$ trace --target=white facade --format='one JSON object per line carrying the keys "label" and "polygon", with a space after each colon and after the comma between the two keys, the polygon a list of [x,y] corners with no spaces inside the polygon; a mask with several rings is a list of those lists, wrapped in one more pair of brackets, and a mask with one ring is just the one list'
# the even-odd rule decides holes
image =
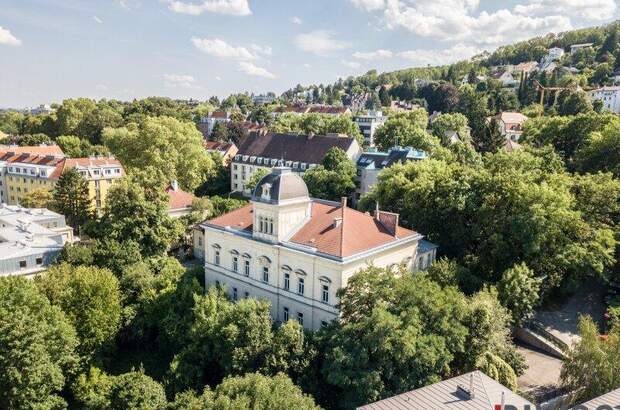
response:
{"label": "white facade", "polygon": [[227,112],[219,112],[218,111],[209,113],[207,116],[200,118],[200,122],[207,125],[207,131],[206,135],[210,135],[215,127],[218,123],[227,123],[231,121],[230,114]]}
{"label": "white facade", "polygon": [[358,126],[363,135],[364,139],[364,145],[370,147],[374,147],[374,135],[377,129],[384,124],[387,119],[381,111],[371,112],[366,115],[355,116],[353,120]]}
{"label": "white facade", "polygon": [[592,100],[599,100],[603,102],[603,110],[610,111],[619,114],[620,112],[620,86],[613,86],[611,87],[604,87],[594,90],[590,91],[589,94]]}

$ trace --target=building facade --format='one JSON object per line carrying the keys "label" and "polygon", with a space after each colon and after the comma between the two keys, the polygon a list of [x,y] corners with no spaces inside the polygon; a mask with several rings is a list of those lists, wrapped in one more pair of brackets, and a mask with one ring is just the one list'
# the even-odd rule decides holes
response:
{"label": "building facade", "polygon": [[602,101],[604,110],[612,112],[618,114],[620,113],[620,86],[607,86],[601,88],[590,91],[589,94],[592,100],[598,100]]}
{"label": "building facade", "polygon": [[[202,235],[195,235],[195,239],[203,248],[206,286],[222,286],[233,300],[251,297],[268,300],[271,304],[271,315],[278,323],[296,319],[307,329],[317,329],[339,316],[337,291],[358,271],[372,265],[379,267],[392,267],[403,266],[412,271],[418,268],[416,264],[422,256],[426,262],[427,255],[419,254],[418,250],[422,235],[399,226],[397,214],[378,211],[372,216],[347,207],[345,199],[340,203],[311,199],[303,179],[289,168],[277,167],[256,186],[249,205],[201,224]],[[436,250],[432,248],[432,259]]]}
{"label": "building facade", "polygon": [[355,138],[340,134],[314,135],[283,134],[275,133],[250,133],[239,142],[238,151],[231,163],[231,191],[240,192],[247,196],[252,194],[246,186],[254,173],[260,169],[269,171],[276,166],[285,166],[291,168],[295,173],[300,174],[320,164],[329,150],[334,147],[341,148],[351,160],[356,160],[361,153],[361,149]]}
{"label": "building facade", "polygon": [[216,124],[221,123],[227,123],[231,121],[231,116],[229,112],[225,111],[214,111],[207,114],[207,116],[201,117],[198,127],[205,136],[211,135]]}
{"label": "building facade", "polygon": [[25,195],[34,190],[42,188],[52,190],[64,171],[75,168],[88,182],[89,194],[93,210],[100,211],[103,205],[109,189],[114,182],[124,176],[124,170],[119,161],[112,157],[66,158],[58,146],[40,146],[38,147],[4,147],[0,149],[0,198],[2,202],[11,205],[18,205]]}
{"label": "building facade", "polygon": [[43,270],[53,262],[66,244],[74,242],[73,232],[72,228],[66,225],[64,216],[45,209],[29,209],[11,205],[0,204],[0,276],[13,275],[19,275],[30,276]]}
{"label": "building facade", "polygon": [[356,116],[352,119],[358,126],[363,135],[364,139],[364,145],[367,147],[374,147],[374,135],[377,129],[384,124],[387,119],[381,111],[371,111],[366,115],[362,115]]}
{"label": "building facade", "polygon": [[510,140],[518,142],[523,132],[522,126],[529,117],[517,112],[502,112],[496,116],[500,127],[501,134]]}

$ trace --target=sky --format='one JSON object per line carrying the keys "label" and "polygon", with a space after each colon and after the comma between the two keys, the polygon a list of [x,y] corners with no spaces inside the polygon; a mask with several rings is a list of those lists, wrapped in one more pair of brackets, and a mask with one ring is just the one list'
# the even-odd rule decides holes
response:
{"label": "sky", "polygon": [[444,64],[468,58],[480,52],[538,35],[603,24],[618,18],[620,9],[614,0],[185,0],[0,0],[0,107],[30,107],[76,97],[102,98],[128,100],[150,96],[205,99],[212,95],[223,97],[236,92],[262,93],[272,91],[279,93],[298,84],[334,83],[338,78],[361,74],[370,69],[385,71],[409,67]]}

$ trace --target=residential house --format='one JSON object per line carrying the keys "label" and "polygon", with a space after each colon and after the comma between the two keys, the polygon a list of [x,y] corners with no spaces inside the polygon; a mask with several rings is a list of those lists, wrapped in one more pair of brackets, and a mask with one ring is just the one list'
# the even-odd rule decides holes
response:
{"label": "residential house", "polygon": [[291,168],[294,173],[302,174],[307,170],[321,164],[328,151],[334,147],[342,148],[352,160],[356,160],[361,152],[360,146],[355,138],[339,134],[317,135],[308,135],[269,133],[251,133],[242,139],[239,144],[238,151],[231,163],[231,191],[241,192],[248,197],[251,193],[245,186],[255,172],[260,169],[270,170],[274,167],[283,165]]}
{"label": "residential house", "polygon": [[549,49],[547,55],[542,59],[549,61],[557,61],[561,59],[564,56],[565,52],[563,48],[558,47],[554,47]]}
{"label": "residential house", "polygon": [[411,161],[419,161],[427,158],[427,154],[423,151],[416,150],[410,147],[397,147],[392,148],[387,152],[379,152],[375,150],[369,150],[361,154],[357,161],[357,178],[358,184],[353,202],[355,206],[360,198],[371,190],[378,183],[378,175],[383,169],[388,168],[397,163],[403,163]]}
{"label": "residential house", "polygon": [[[461,83],[462,85],[469,84],[469,74],[466,74],[461,81]],[[487,77],[483,75],[476,75],[476,78],[477,82],[482,82],[486,81]]]}
{"label": "residential house", "polygon": [[402,409],[419,410],[439,409],[446,410],[484,410],[533,409],[537,407],[530,402],[480,371],[471,372],[376,402],[358,408],[358,410],[398,410]]}
{"label": "residential house", "polygon": [[260,181],[253,192],[250,204],[201,224],[204,234],[205,286],[221,286],[233,300],[252,297],[269,301],[271,316],[279,323],[295,319],[306,329],[316,329],[339,317],[337,290],[346,286],[349,279],[358,271],[372,265],[382,268],[402,266],[413,271],[419,257],[418,246],[423,236],[416,232],[399,226],[399,215],[378,210],[372,215],[347,207],[346,198],[339,202],[311,199],[303,179],[289,168],[277,167]]}
{"label": "residential house", "polygon": [[89,195],[93,210],[100,211],[103,206],[109,189],[115,181],[124,176],[124,170],[119,161],[112,157],[66,158],[60,149],[55,146],[40,146],[38,147],[10,147],[0,148],[0,184],[2,188],[0,198],[2,202],[12,205],[17,205],[25,195],[35,189],[42,188],[52,190],[64,171],[75,168],[88,182]]}
{"label": "residential house", "polygon": [[313,105],[309,107],[308,113],[313,113],[333,116],[337,116],[344,115],[352,113],[351,112],[350,108],[343,106],[318,105]]}
{"label": "residential house", "polygon": [[588,92],[592,100],[598,100],[602,101],[604,110],[613,112],[619,115],[620,111],[620,86],[606,86]]}
{"label": "residential house", "polygon": [[32,209],[0,204],[0,276],[15,275],[30,276],[42,271],[55,261],[65,244],[74,242],[73,229],[66,225],[64,216],[46,209]]}
{"label": "residential house", "polygon": [[294,104],[296,105],[279,106],[274,109],[271,114],[273,118],[275,118],[280,115],[285,114],[299,114],[299,115],[307,113],[309,110],[309,106],[304,104]]}
{"label": "residential house", "polygon": [[49,104],[42,104],[37,107],[29,110],[30,114],[35,115],[49,114],[53,112],[54,111]]}
{"label": "residential house", "polygon": [[221,123],[225,124],[231,121],[231,113],[226,111],[212,111],[214,112],[209,112],[207,116],[201,117],[198,127],[205,137],[209,136],[213,131],[214,127],[218,124]]}
{"label": "residential house", "polygon": [[165,190],[168,197],[168,215],[174,218],[178,218],[187,215],[191,212],[192,203],[195,198],[193,194],[182,190],[179,186],[177,181],[175,179]]}
{"label": "residential house", "polygon": [[234,143],[230,142],[210,141],[205,141],[204,144],[205,150],[210,153],[215,152],[219,153],[222,156],[224,165],[228,165],[233,157],[235,156],[238,151],[237,147]]}
{"label": "residential house", "polygon": [[507,139],[514,141],[518,141],[523,132],[522,128],[523,124],[529,117],[517,112],[502,112],[495,117],[498,121],[501,131],[502,135],[506,136]]}
{"label": "residential house", "polygon": [[502,69],[490,75],[492,76],[490,77],[495,80],[500,81],[504,87],[512,87],[516,86],[519,82],[520,81],[515,80],[510,70]]}
{"label": "residential house", "polygon": [[575,44],[570,46],[570,53],[571,55],[582,49],[591,48],[593,45],[593,43],[583,43],[581,44]]}
{"label": "residential house", "polygon": [[353,117],[353,121],[357,124],[364,137],[364,145],[368,147],[374,147],[374,135],[376,131],[380,126],[384,124],[388,117],[383,115],[382,111],[371,111],[364,115],[358,115]]}
{"label": "residential house", "polygon": [[252,96],[253,103],[257,105],[262,105],[269,104],[273,103],[276,99],[276,98],[275,94],[262,94],[260,95],[256,95]]}
{"label": "residential house", "polygon": [[535,61],[529,61],[527,62],[523,62],[515,66],[514,69],[513,73],[530,73],[538,69],[538,63]]}
{"label": "residential house", "polygon": [[408,102],[396,100],[392,100],[390,106],[390,110],[394,112],[398,112],[411,111],[420,107],[419,105],[410,103]]}

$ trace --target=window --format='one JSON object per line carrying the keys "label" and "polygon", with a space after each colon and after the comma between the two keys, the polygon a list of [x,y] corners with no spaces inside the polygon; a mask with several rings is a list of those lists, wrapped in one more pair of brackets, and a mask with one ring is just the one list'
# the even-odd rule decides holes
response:
{"label": "window", "polygon": [[283,322],[287,322],[289,319],[289,309],[288,307],[284,307],[283,310]]}
{"label": "window", "polygon": [[237,288],[233,288],[233,300],[235,300],[236,301],[238,297],[238,292]]}
{"label": "window", "polygon": [[249,260],[245,260],[244,265],[244,272],[245,276],[249,277],[250,275],[250,262]]}
{"label": "window", "polygon": [[259,232],[264,232],[264,218],[261,216],[259,216]]}
{"label": "window", "polygon": [[198,245],[201,246],[202,246],[202,237],[198,237]]}
{"label": "window", "polygon": [[39,256],[41,257],[37,257],[36,260],[36,264],[39,266],[43,264],[43,257]]}
{"label": "window", "polygon": [[234,255],[232,263],[232,267],[234,272],[238,272],[238,257]]}
{"label": "window", "polygon": [[418,267],[419,269],[423,269],[424,268],[423,263],[423,257],[420,257],[419,260]]}
{"label": "window", "polygon": [[305,281],[303,278],[299,278],[298,283],[298,294],[303,295],[305,290]]}
{"label": "window", "polygon": [[269,268],[267,267],[263,267],[263,276],[262,278],[263,282],[269,282]]}
{"label": "window", "polygon": [[329,303],[329,286],[327,285],[322,285],[322,302],[325,303]]}
{"label": "window", "polygon": [[290,274],[288,273],[284,273],[284,281],[283,288],[288,291],[290,288]]}
{"label": "window", "polygon": [[220,252],[219,250],[215,250],[214,257],[214,264],[218,266],[220,265]]}
{"label": "window", "polygon": [[321,327],[326,327],[328,324],[326,321],[321,321]]}
{"label": "window", "polygon": [[246,299],[249,298],[250,294],[249,296],[249,292],[246,291],[244,294]]}
{"label": "window", "polygon": [[20,262],[19,260],[19,265],[20,269],[26,268],[27,267],[27,263],[26,260],[21,260]]}
{"label": "window", "polygon": [[300,325],[303,326],[303,317],[304,317],[303,313],[299,312],[297,314],[297,319]]}

